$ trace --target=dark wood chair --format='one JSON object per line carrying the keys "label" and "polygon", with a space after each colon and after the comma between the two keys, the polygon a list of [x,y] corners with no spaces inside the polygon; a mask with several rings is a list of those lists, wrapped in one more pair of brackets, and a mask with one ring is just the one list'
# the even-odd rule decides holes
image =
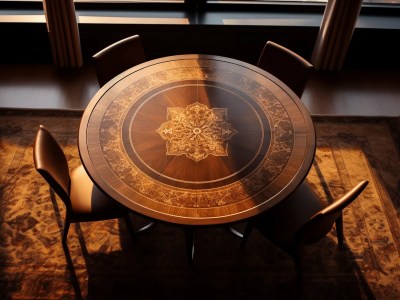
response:
{"label": "dark wood chair", "polygon": [[302,57],[294,52],[278,44],[268,40],[258,60],[257,66],[273,75],[282,81],[290,88],[291,88],[296,95],[301,98],[305,87],[308,75],[313,68],[312,64]]}
{"label": "dark wood chair", "polygon": [[304,246],[319,241],[330,232],[335,223],[339,247],[342,247],[344,238],[343,229],[343,225],[342,210],[355,200],[368,184],[368,181],[362,181],[338,200],[329,205],[317,196],[308,183],[304,182],[293,194],[263,215],[248,222],[247,226],[243,235],[242,245],[243,247],[254,227],[270,241],[289,254],[294,258],[298,281],[301,285],[303,281],[303,265],[302,261]]}
{"label": "dark wood chair", "polygon": [[141,63],[145,62],[145,52],[139,35],[134,35],[112,44],[95,54],[92,58],[93,59],[98,82],[101,87],[117,75],[126,70]]}
{"label": "dark wood chair", "polygon": [[[40,125],[35,138],[33,156],[36,169],[49,184],[51,197],[54,199],[54,192],[59,196],[65,205],[66,209],[66,215],[62,239],[63,246],[66,246],[68,232],[71,223],[78,222],[99,221],[117,218],[124,218],[131,235],[136,234],[133,230],[128,210],[119,205],[119,203],[107,196],[96,187],[93,183],[82,165],[80,165],[70,172],[66,157],[62,149],[47,128],[42,125]],[[139,232],[151,226],[150,224],[137,231]]]}

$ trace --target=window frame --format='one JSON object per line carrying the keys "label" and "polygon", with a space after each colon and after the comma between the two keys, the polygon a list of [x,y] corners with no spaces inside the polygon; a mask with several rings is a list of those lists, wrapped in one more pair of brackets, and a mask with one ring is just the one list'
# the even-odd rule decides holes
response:
{"label": "window frame", "polygon": [[[243,12],[247,14],[254,12],[283,13],[314,13],[323,14],[327,2],[291,1],[293,0],[282,1],[254,0],[245,1],[241,0],[99,0],[99,3],[94,0],[74,0],[76,10],[82,12],[90,10],[104,13],[121,10],[150,12],[171,11],[180,11],[189,14],[193,19],[200,18],[208,12],[217,13],[227,13],[231,12],[238,13]],[[361,9],[360,15],[385,16],[400,16],[400,4],[384,3],[363,3]],[[2,11],[13,10],[16,12],[20,11],[22,13],[32,11],[43,11],[43,5],[42,0],[0,0],[0,16]]]}

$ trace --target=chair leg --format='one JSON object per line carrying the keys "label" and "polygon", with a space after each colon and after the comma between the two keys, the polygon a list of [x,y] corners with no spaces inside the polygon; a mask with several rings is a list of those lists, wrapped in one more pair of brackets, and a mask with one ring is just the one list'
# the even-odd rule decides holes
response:
{"label": "chair leg", "polygon": [[142,227],[135,231],[130,217],[130,213],[128,212],[124,217],[124,219],[128,228],[129,231],[132,236],[132,237],[137,234],[142,232],[154,226],[155,223],[153,222],[151,222]]}
{"label": "chair leg", "polygon": [[338,240],[338,244],[339,248],[342,248],[343,246],[344,241],[343,224],[343,217],[341,213],[340,216],[335,220],[337,236]]}
{"label": "chair leg", "polygon": [[189,227],[185,227],[185,234],[186,250],[188,262],[191,265],[193,265],[194,256],[195,252],[195,233],[193,228]]}
{"label": "chair leg", "polygon": [[65,222],[63,231],[62,242],[63,246],[66,246],[67,244],[67,237],[70,225],[70,222],[68,214],[67,215],[65,219]]}
{"label": "chair leg", "polygon": [[240,238],[243,238],[243,233],[240,232],[233,227],[232,226],[228,226],[228,228],[229,232]]}
{"label": "chair leg", "polygon": [[[67,247],[67,236],[69,231],[70,223],[70,218],[68,210],[68,208],[67,207],[64,224],[62,232],[62,245],[64,248]],[[49,186],[50,198],[52,202],[55,209],[55,213],[57,217],[57,220],[61,220],[60,213],[56,200],[56,195],[54,191],[51,186]],[[62,221],[60,221],[58,222],[60,227],[62,226]]]}
{"label": "chair leg", "polygon": [[241,244],[241,248],[244,248],[246,243],[254,228],[254,222],[250,220],[247,224],[244,232],[242,238]]}
{"label": "chair leg", "polygon": [[122,218],[124,218],[126,225],[130,235],[131,235],[132,239],[134,239],[135,233],[133,229],[133,225],[130,218],[129,213],[128,213]]}
{"label": "chair leg", "polygon": [[136,231],[136,235],[138,233],[140,233],[154,226],[155,223],[154,222],[150,222],[150,223],[142,227]]}

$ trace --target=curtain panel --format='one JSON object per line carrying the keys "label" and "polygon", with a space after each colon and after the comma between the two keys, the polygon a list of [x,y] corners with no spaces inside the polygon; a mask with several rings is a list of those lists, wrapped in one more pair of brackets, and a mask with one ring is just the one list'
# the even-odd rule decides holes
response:
{"label": "curtain panel", "polygon": [[47,26],[54,64],[60,67],[80,67],[83,63],[78,26],[73,0],[43,0],[43,6],[46,18],[46,22]]}
{"label": "curtain panel", "polygon": [[311,60],[317,70],[328,70],[332,71],[341,69],[343,65],[352,36],[358,16],[361,10],[362,0],[328,0],[324,13],[318,36],[312,53]]}

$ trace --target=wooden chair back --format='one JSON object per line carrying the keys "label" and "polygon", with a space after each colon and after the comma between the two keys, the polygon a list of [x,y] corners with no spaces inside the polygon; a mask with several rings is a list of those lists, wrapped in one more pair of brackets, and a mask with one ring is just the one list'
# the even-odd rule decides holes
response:
{"label": "wooden chair back", "polygon": [[110,45],[92,56],[94,63],[97,77],[100,87],[105,84],[117,75],[126,70],[141,63],[145,62],[145,52],[139,35],[135,35],[119,41]]}
{"label": "wooden chair back", "polygon": [[268,40],[258,60],[257,66],[270,73],[286,84],[290,88],[292,89],[295,94],[301,98],[304,90],[309,72],[313,69],[313,65],[296,53],[278,44]]}
{"label": "wooden chair back", "polygon": [[[298,243],[309,244],[317,241],[321,239],[329,233],[333,225],[339,217],[341,220],[343,208],[344,209],[355,200],[365,188],[368,184],[368,181],[362,181],[353,188],[338,200],[334,202],[311,217],[308,222],[303,225],[297,232],[296,239]],[[338,233],[338,235],[342,233]]]}
{"label": "wooden chair back", "polygon": [[69,209],[71,204],[69,195],[71,178],[70,177],[68,162],[62,149],[55,139],[45,126],[40,125],[35,138],[33,153],[35,167],[38,172],[48,183],[54,191],[62,200]]}

